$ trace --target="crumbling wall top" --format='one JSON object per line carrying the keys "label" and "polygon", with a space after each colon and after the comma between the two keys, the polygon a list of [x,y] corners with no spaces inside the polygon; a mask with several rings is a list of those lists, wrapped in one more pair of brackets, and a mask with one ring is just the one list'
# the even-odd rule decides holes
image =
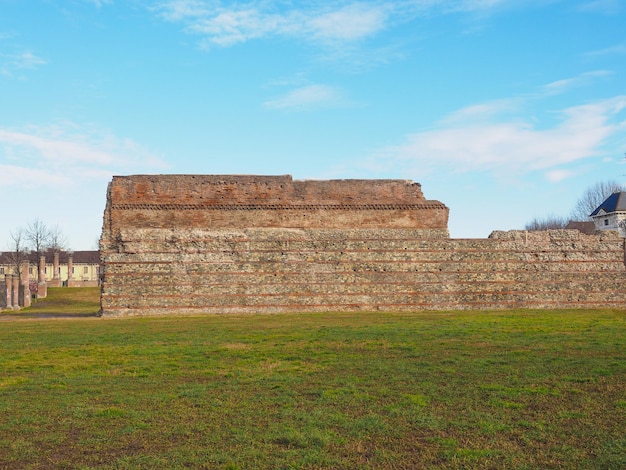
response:
{"label": "crumbling wall top", "polygon": [[110,194],[112,204],[200,204],[204,205],[243,204],[360,204],[366,203],[379,204],[412,204],[425,202],[420,183],[404,180],[366,180],[352,179],[319,181],[315,180],[293,180],[290,175],[274,176],[240,175],[135,175],[113,177]]}
{"label": "crumbling wall top", "polygon": [[196,228],[250,228],[254,227],[283,228],[409,228],[437,231],[438,236],[447,236],[448,207],[438,201],[424,199],[420,184],[405,180],[293,180],[291,176],[225,175],[135,175],[131,176],[115,176],[109,185],[103,225],[103,240],[112,244],[122,229],[171,228],[186,230]]}

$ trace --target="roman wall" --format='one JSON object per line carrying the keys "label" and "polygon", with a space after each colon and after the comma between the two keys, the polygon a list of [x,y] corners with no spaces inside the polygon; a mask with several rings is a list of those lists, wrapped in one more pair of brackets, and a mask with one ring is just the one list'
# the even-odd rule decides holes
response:
{"label": "roman wall", "polygon": [[133,315],[310,311],[407,311],[421,309],[469,309],[591,307],[624,307],[626,299],[625,241],[614,232],[586,236],[576,230],[537,232],[494,232],[489,239],[449,239],[447,229],[448,210],[442,203],[425,199],[418,184],[396,180],[293,181],[290,177],[261,177],[168,175],[117,177],[110,183],[101,241],[103,315]]}

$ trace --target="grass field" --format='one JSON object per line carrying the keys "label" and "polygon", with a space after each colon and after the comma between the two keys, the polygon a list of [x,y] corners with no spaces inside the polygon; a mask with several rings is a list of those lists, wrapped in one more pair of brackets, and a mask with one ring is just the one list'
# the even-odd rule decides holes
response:
{"label": "grass field", "polygon": [[64,313],[41,302],[29,311],[0,317],[0,468],[505,468],[514,469],[561,468],[626,469],[626,311],[427,312],[404,314],[300,314],[112,319],[80,316],[93,312],[93,300],[82,298],[83,308],[68,307],[77,318],[27,318],[48,307],[47,313]]}
{"label": "grass field", "polygon": [[18,318],[21,317],[37,316],[41,317],[50,316],[65,316],[69,317],[94,316],[98,314],[100,306],[99,301],[100,287],[80,287],[78,288],[49,288],[47,297],[36,301],[32,306],[18,311],[6,312],[2,312],[5,316],[10,315]]}

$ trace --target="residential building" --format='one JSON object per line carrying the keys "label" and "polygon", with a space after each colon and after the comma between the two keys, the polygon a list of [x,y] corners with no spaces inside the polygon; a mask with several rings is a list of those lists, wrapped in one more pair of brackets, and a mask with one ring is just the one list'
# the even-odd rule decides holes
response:
{"label": "residential building", "polygon": [[626,192],[615,192],[602,202],[590,215],[595,225],[595,230],[615,230],[619,231],[622,237],[626,237]]}
{"label": "residential building", "polygon": [[[33,252],[26,253],[23,259],[29,262],[28,274],[31,283],[35,283],[45,281],[49,287],[79,287],[98,286],[100,274],[100,259],[98,251],[57,251],[49,250],[44,253],[43,259],[37,259],[37,254]],[[17,274],[13,252],[0,252],[0,278],[6,274]],[[43,268],[44,280],[39,279],[39,268]]]}

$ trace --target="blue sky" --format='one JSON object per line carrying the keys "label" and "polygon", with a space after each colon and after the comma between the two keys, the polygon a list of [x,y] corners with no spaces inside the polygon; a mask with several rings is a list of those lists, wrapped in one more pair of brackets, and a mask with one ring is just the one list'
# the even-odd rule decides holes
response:
{"label": "blue sky", "polygon": [[114,175],[166,173],[228,174],[290,174],[299,179],[362,178],[398,178],[419,181],[426,197],[444,202],[450,209],[450,232],[453,237],[487,237],[492,230],[518,229],[534,217],[568,214],[586,187],[603,180],[626,182],[626,4],[625,0],[445,0],[369,1],[69,0],[0,0],[0,249],[9,249],[9,231],[37,219],[63,230],[73,249],[94,249],[101,227],[107,181]]}

